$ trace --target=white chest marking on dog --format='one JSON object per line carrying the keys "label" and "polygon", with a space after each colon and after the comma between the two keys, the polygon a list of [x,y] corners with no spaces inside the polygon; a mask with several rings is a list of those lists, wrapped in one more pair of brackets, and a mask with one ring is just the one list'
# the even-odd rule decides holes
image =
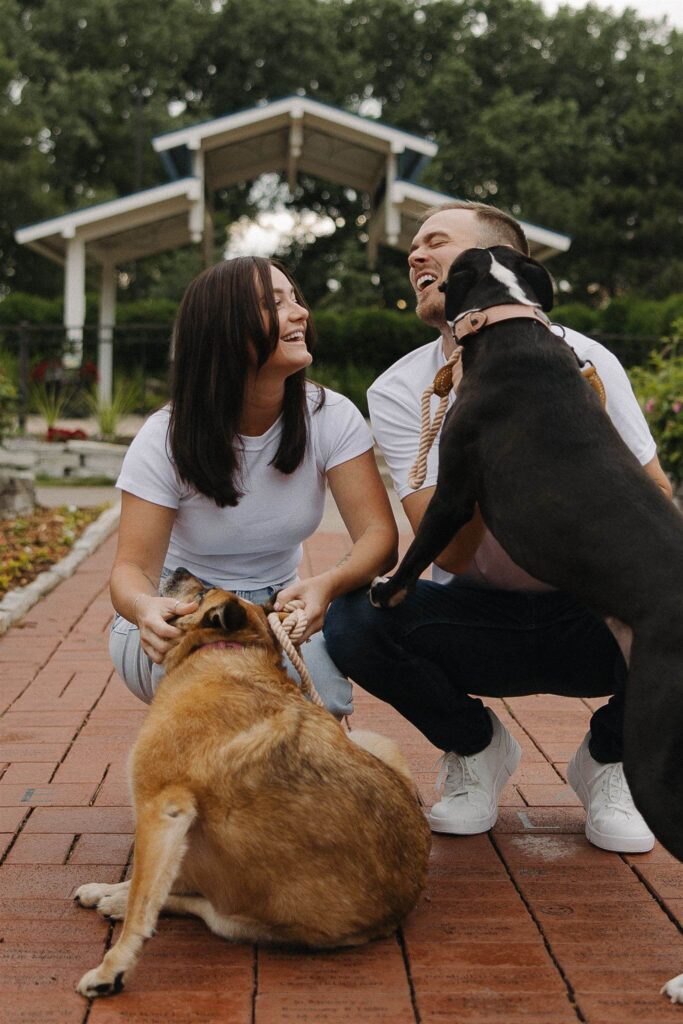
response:
{"label": "white chest marking on dog", "polygon": [[497,262],[495,258],[491,255],[491,266],[490,271],[491,275],[507,288],[512,298],[529,305],[529,299],[522,289],[515,274],[510,270]]}

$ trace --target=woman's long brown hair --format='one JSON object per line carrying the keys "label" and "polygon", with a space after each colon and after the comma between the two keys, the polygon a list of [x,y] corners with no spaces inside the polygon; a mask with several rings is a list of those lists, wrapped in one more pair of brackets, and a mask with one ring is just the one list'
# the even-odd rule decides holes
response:
{"label": "woman's long brown hair", "polygon": [[[171,388],[171,413],[168,436],[171,454],[181,479],[215,501],[219,507],[236,506],[243,495],[241,472],[242,452],[239,433],[251,352],[256,354],[258,368],[262,367],[279,343],[279,324],[270,268],[278,267],[291,283],[299,303],[308,308],[289,272],[277,261],[256,257],[242,257],[222,262],[202,272],[189,285],[180,304],[174,327],[174,354]],[[309,426],[306,393],[307,386],[304,368],[286,378],[281,441],[271,464],[282,473],[290,474],[302,463],[308,442]],[[310,352],[314,345],[314,332],[310,316],[306,328],[305,343]],[[324,402],[324,392],[319,388],[317,411]]]}

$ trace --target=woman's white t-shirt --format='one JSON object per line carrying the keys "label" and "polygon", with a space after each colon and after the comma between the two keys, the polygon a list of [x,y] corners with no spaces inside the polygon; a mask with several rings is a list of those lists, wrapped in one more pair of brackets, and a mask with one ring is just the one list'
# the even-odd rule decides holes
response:
{"label": "woman's white t-shirt", "polygon": [[214,501],[179,479],[167,441],[170,410],[168,406],[150,416],[134,439],[126,455],[116,486],[144,500],[178,510],[164,564],[171,569],[184,567],[201,579],[229,590],[251,590],[280,585],[295,576],[302,556],[302,542],[314,532],[322,520],[325,496],[325,480],[328,470],[369,450],[374,442],[359,410],[345,397],[325,388],[326,403],[317,411],[317,389],[308,387],[309,440],[303,461],[291,475],[283,474],[271,464],[279,446],[282,427],[281,416],[264,435],[239,437],[243,447],[242,497],[236,507],[219,508]]}

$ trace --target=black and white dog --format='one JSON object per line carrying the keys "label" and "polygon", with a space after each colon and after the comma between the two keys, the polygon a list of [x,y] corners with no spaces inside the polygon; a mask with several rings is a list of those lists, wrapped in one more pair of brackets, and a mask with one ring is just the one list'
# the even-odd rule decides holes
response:
{"label": "black and white dog", "polygon": [[[635,803],[655,835],[673,855],[683,860],[683,518],[642,468],[604,412],[596,392],[585,383],[571,348],[541,323],[528,319],[507,319],[463,337],[463,375],[456,401],[443,423],[437,487],[412,544],[392,579],[373,583],[370,600],[379,607],[396,604],[479,506],[486,525],[511,558],[531,575],[573,595],[600,616],[617,618],[633,633],[625,708],[624,767]],[[450,324],[475,310],[514,304],[551,309],[553,300],[551,278],[540,264],[505,246],[469,250],[454,260],[444,285],[446,318]]]}

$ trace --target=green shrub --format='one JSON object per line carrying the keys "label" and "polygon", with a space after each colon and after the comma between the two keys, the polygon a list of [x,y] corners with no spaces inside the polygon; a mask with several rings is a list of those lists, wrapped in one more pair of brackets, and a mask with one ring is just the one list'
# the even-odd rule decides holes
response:
{"label": "green shrub", "polygon": [[318,343],[315,355],[315,364],[331,364],[335,366],[354,365],[372,367],[376,375],[402,356],[436,337],[435,330],[425,325],[413,315],[378,309],[361,309],[344,313],[329,311],[314,312],[314,321],[318,337]]}
{"label": "green shrub", "polygon": [[7,374],[0,367],[0,445],[4,438],[14,427],[17,402],[17,389]]}
{"label": "green shrub", "polygon": [[663,320],[663,328],[662,333],[668,335],[674,333],[674,323],[679,320],[683,320],[683,293],[675,293],[661,303],[664,309]]}
{"label": "green shrub", "polygon": [[580,303],[571,303],[569,304],[559,305],[552,310],[550,317],[554,322],[585,334],[590,335],[595,331],[599,316],[598,311]]}
{"label": "green shrub", "polygon": [[173,324],[178,307],[178,303],[172,300],[160,298],[154,299],[144,299],[132,302],[120,303],[117,308],[116,318],[117,324]]}
{"label": "green shrub", "polygon": [[4,348],[0,347],[0,375],[4,375],[10,381],[14,384],[18,384],[19,378],[19,371],[18,358],[16,354]]}
{"label": "green shrub", "polygon": [[344,395],[351,400],[366,418],[368,417],[367,390],[377,375],[376,371],[369,366],[315,364],[309,370],[307,374],[311,379],[320,384]]}
{"label": "green shrub", "polygon": [[637,299],[631,299],[628,304],[626,320],[626,333],[654,338],[661,338],[665,331],[665,314],[664,303],[653,300]]}
{"label": "green shrub", "polygon": [[34,324],[61,324],[63,317],[63,301],[59,299],[46,299],[39,296],[21,292],[12,292],[0,301],[0,325],[17,325],[23,322]]}
{"label": "green shrub", "polygon": [[677,485],[683,479],[683,320],[675,321],[675,337],[664,340],[662,347],[652,352],[647,365],[631,368],[628,374],[658,447],[658,455],[663,468]]}
{"label": "green shrub", "polygon": [[627,332],[627,325],[630,302],[626,299],[618,298],[610,301],[608,305],[600,311],[598,322],[599,329],[606,333],[622,334]]}
{"label": "green shrub", "polygon": [[[0,325],[15,326],[23,323],[60,325],[63,321],[63,298],[46,299],[40,296],[21,292],[12,292],[0,301]],[[118,303],[116,311],[116,321],[121,324],[130,323],[152,323],[157,324],[173,322],[178,305],[175,301],[157,298]],[[92,324],[97,322],[99,303],[98,293],[87,292],[86,297],[86,308],[85,323]]]}

